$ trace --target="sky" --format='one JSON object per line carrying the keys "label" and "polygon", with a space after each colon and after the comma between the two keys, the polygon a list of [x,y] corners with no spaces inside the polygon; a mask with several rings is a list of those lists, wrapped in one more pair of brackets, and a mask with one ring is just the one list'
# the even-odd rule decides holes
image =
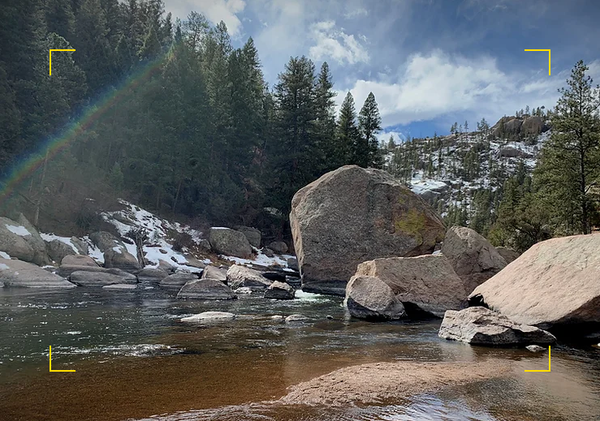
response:
{"label": "sky", "polygon": [[[166,11],[183,20],[191,10],[200,12],[215,24],[222,20],[226,23],[235,46],[241,46],[250,36],[255,40],[267,82],[272,86],[290,57],[304,55],[312,59],[318,68],[326,60],[331,68],[338,107],[349,90],[353,94],[358,112],[369,92],[373,92],[379,105],[383,129],[380,139],[434,136],[448,134],[452,122],[467,123],[471,130],[483,117],[492,125],[503,115],[512,115],[527,105],[553,107],[575,63],[581,59],[590,67],[589,74],[600,83],[600,2],[596,0],[228,0],[164,0]],[[551,49],[551,75],[548,75],[548,52],[525,52],[524,49]]]}

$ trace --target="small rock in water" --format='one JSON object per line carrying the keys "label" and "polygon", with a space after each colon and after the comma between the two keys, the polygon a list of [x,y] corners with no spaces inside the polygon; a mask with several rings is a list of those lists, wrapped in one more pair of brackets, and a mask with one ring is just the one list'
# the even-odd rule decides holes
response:
{"label": "small rock in water", "polygon": [[208,311],[188,317],[182,318],[181,321],[191,323],[203,323],[217,321],[226,321],[235,319],[236,315],[232,313],[222,312]]}
{"label": "small rock in water", "polygon": [[290,315],[285,318],[285,322],[288,323],[303,322],[309,320],[308,317],[305,316],[301,314],[294,314]]}
{"label": "small rock in water", "polygon": [[542,347],[538,345],[528,345],[530,346],[526,346],[526,349],[532,352],[537,353],[546,351],[546,348]]}
{"label": "small rock in water", "polygon": [[276,321],[280,321],[284,320],[284,316],[280,315],[275,315],[271,316],[271,319]]}
{"label": "small rock in water", "polygon": [[106,285],[102,287],[102,289],[115,290],[133,290],[137,288],[137,284],[109,284],[111,285]]}
{"label": "small rock in water", "polygon": [[335,318],[333,316],[328,314],[327,316],[326,314],[326,318],[329,320],[331,320]]}

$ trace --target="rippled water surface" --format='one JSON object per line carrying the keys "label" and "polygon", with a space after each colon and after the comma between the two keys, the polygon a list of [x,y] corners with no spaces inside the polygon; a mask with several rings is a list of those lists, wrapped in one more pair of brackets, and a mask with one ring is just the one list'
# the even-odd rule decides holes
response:
{"label": "rippled water surface", "polygon": [[[600,350],[596,348],[574,348],[561,344],[552,348],[552,371],[548,373],[524,373],[524,369],[547,369],[547,354],[533,354],[525,350],[478,348],[442,340],[437,337],[439,321],[382,323],[378,324],[347,319],[340,298],[301,294],[299,299],[286,302],[271,301],[249,296],[230,302],[199,302],[175,300],[172,295],[147,285],[136,291],[107,291],[81,288],[56,292],[0,289],[0,420],[286,420],[477,420],[481,421],[516,420],[600,420]],[[509,360],[513,368],[509,376],[444,389],[435,393],[403,397],[374,406],[352,406],[341,408],[286,406],[273,402],[285,394],[289,386],[349,365],[382,361],[478,361],[492,357]],[[204,326],[189,326],[179,322],[180,317],[208,310],[230,311],[241,316],[234,321]],[[290,325],[271,319],[273,315],[287,315],[299,312],[311,318],[308,323]],[[48,348],[52,349],[53,369],[75,369],[76,373],[48,373]]]}

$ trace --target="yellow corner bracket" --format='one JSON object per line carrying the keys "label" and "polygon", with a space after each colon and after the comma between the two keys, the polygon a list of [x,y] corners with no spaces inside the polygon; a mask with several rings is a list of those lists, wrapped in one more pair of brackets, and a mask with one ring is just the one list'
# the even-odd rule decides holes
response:
{"label": "yellow corner bracket", "polygon": [[51,71],[52,53],[54,51],[68,51],[72,52],[77,50],[74,49],[50,49],[49,52],[49,75],[51,75]]}
{"label": "yellow corner bracket", "polygon": [[549,365],[547,370],[523,370],[526,372],[550,372],[551,370],[551,348],[550,346],[548,347],[549,353]]}
{"label": "yellow corner bracket", "polygon": [[54,370],[52,369],[51,360],[51,346],[49,346],[49,372],[76,372],[76,370]]}
{"label": "yellow corner bracket", "polygon": [[551,75],[551,50],[549,49],[526,49],[523,51],[528,52],[532,51],[535,52],[543,52],[547,51],[549,55],[549,75]]}

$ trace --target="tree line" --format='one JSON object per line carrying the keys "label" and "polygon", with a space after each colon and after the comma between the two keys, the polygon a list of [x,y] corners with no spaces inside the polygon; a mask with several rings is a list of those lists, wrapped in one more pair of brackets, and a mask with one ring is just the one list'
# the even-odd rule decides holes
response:
{"label": "tree line", "polygon": [[[239,48],[234,48],[224,22],[213,26],[202,14],[193,12],[183,21],[174,21],[161,0],[29,0],[9,0],[0,4],[0,102],[0,125],[0,173],[3,177],[22,157],[84,115],[99,115],[78,132],[70,147],[39,169],[21,190],[21,196],[47,211],[69,196],[81,201],[100,190],[107,195],[121,195],[154,210],[204,218],[213,223],[269,225],[282,232],[294,192],[324,173],[347,163],[380,168],[383,155],[376,136],[382,127],[375,96],[371,93],[357,114],[352,94],[348,93],[337,116],[331,71],[325,61],[318,70],[307,57],[291,57],[272,88],[264,81],[257,49],[251,37]],[[75,53],[53,53],[52,76],[48,75],[48,50],[52,48],[75,48]],[[99,98],[113,98],[106,109],[98,110]],[[264,208],[277,210],[265,216]]]}

